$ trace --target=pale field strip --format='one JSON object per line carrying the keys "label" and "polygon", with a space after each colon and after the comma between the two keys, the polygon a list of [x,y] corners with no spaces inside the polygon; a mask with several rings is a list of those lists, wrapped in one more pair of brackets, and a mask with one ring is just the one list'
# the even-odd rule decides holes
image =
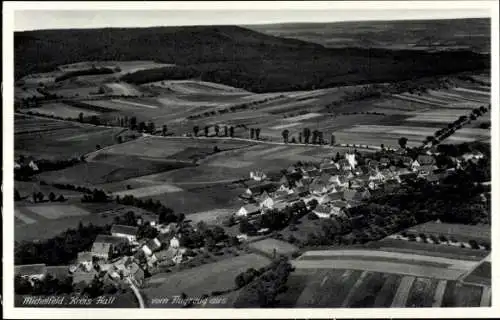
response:
{"label": "pale field strip", "polygon": [[114,130],[112,129],[108,129],[106,130],[91,132],[83,134],[77,134],[69,136],[62,138],[57,139],[57,141],[62,141],[60,142],[69,141],[85,141],[89,139],[93,136],[103,135],[106,132],[112,133]]}
{"label": "pale field strip", "polygon": [[364,271],[357,280],[352,287],[342,303],[341,307],[343,308],[347,308],[356,292],[363,282],[368,274],[368,272],[366,271]]}
{"label": "pale field strip", "polygon": [[136,110],[137,108],[131,105],[127,105],[113,100],[93,100],[89,101],[81,101],[90,105],[94,105],[100,107],[106,108],[114,110]]}
{"label": "pale field strip", "polygon": [[396,134],[400,134],[415,135],[419,136],[421,135],[425,136],[429,135],[433,135],[435,131],[439,129],[438,127],[434,128],[430,127],[423,127],[401,126],[391,126],[369,125],[358,125],[353,127],[341,130],[344,132],[363,133],[373,133]]}
{"label": "pale field strip", "polygon": [[416,102],[429,105],[438,106],[442,106],[442,104],[435,103],[428,101],[426,101],[421,99],[417,99],[412,97],[405,96],[400,94],[393,94],[392,96],[400,99],[403,100],[409,101]]}
{"label": "pale field strip", "polygon": [[[187,294],[196,294],[202,287],[208,294],[212,291],[223,291],[234,287],[234,278],[241,272],[251,267],[258,269],[269,264],[269,259],[257,254],[245,254],[230,259],[226,259],[211,263],[205,264],[201,266],[173,273],[162,273],[152,276],[146,283],[143,290],[147,295],[154,293],[167,297],[180,295],[181,291]],[[194,291],[189,293],[190,289]]]}
{"label": "pale field strip", "polygon": [[21,213],[19,209],[15,209],[15,217],[19,219],[23,222],[27,224],[32,224],[36,222],[38,222],[34,219],[33,219],[22,213]]}
{"label": "pale field strip", "polygon": [[367,250],[319,250],[315,251],[306,251],[299,259],[303,257],[314,256],[328,257],[339,256],[344,256],[375,257],[392,258],[396,260],[400,259],[407,260],[411,260],[417,263],[420,261],[424,261],[447,264],[456,269],[468,270],[477,264],[474,262],[452,259],[414,254],[395,252]]}
{"label": "pale field strip", "polygon": [[219,161],[213,162],[208,164],[208,166],[215,167],[222,167],[226,168],[235,169],[247,167],[251,166],[254,162],[250,161],[239,160],[227,158],[225,159],[221,159],[221,161]]}
{"label": "pale field strip", "polygon": [[391,308],[400,307],[405,307],[411,287],[415,279],[415,277],[407,276],[405,276],[401,281],[399,286],[396,292],[391,305]]}
{"label": "pale field strip", "polygon": [[441,91],[431,90],[430,89],[427,93],[433,97],[435,97],[448,100],[449,101],[451,101],[451,103],[455,102],[459,102],[463,101],[462,97],[461,97],[458,95],[453,95],[447,94]]}
{"label": "pale field strip", "polygon": [[113,91],[114,94],[133,95],[140,95],[141,93],[140,91],[135,88],[131,85],[124,83],[108,83],[104,85],[109,88]]}
{"label": "pale field strip", "polygon": [[310,99],[298,101],[285,102],[281,104],[275,106],[267,107],[263,106],[265,107],[259,108],[263,111],[268,112],[277,112],[282,110],[285,111],[288,109],[298,106],[304,106],[304,107],[310,103],[314,102],[318,100],[317,98],[312,98]]}
{"label": "pale field strip", "polygon": [[317,117],[324,115],[323,114],[311,112],[306,114],[300,115],[294,117],[286,118],[285,121],[293,122],[305,120]]}
{"label": "pale field strip", "polygon": [[290,150],[280,152],[276,152],[263,156],[263,158],[268,160],[285,159],[292,159],[296,161],[313,161],[317,160],[317,157],[300,154],[306,151],[305,149],[288,149]]}
{"label": "pale field strip", "polygon": [[337,269],[349,269],[385,273],[416,276],[417,277],[430,277],[438,279],[456,280],[466,271],[464,270],[416,265],[397,262],[374,261],[352,260],[328,260],[326,257],[325,260],[295,260],[291,262],[293,266],[298,269],[322,269],[326,268]]}
{"label": "pale field strip", "polygon": [[255,150],[249,151],[244,153],[245,158],[250,157],[250,158],[259,157],[273,153],[278,152],[282,152],[280,151],[290,148],[287,146],[277,145],[279,146],[270,147],[272,148],[266,147],[265,149],[261,150]]}
{"label": "pale field strip", "polygon": [[483,287],[483,289],[480,302],[480,306],[483,307],[490,307],[491,305],[491,295],[492,291],[491,287],[487,286],[489,287]]}
{"label": "pale field strip", "polygon": [[268,253],[268,254],[272,254],[275,248],[278,254],[290,254],[298,250],[297,247],[287,242],[271,238],[268,238],[263,240],[255,242],[250,243],[249,246],[254,249]]}
{"label": "pale field strip", "polygon": [[433,97],[429,95],[419,95],[407,93],[402,93],[401,95],[409,97],[416,99],[419,99],[428,102],[435,103],[443,105],[448,105],[450,102],[448,100],[444,99],[440,99],[436,97]]}
{"label": "pale field strip", "polygon": [[160,185],[152,186],[115,192],[112,194],[114,197],[118,196],[122,197],[127,195],[131,195],[140,198],[150,196],[154,196],[166,193],[170,193],[183,191],[184,190],[174,185],[166,184],[162,184]]}
{"label": "pale field strip", "polygon": [[240,95],[245,94],[249,95],[254,94],[243,89],[233,87],[215,83],[202,81],[188,80],[171,80],[169,81],[161,81],[148,83],[143,85],[150,86],[156,86],[164,88],[169,88],[183,94],[235,94]]}
{"label": "pale field strip", "polygon": [[491,96],[490,92],[487,92],[479,90],[475,90],[466,88],[457,87],[453,89],[461,92],[472,93],[489,97]]}
{"label": "pale field strip", "polygon": [[270,128],[270,129],[275,130],[279,130],[289,128],[295,127],[300,125],[303,123],[297,122],[295,123],[291,123],[278,125],[271,127]]}
{"label": "pale field strip", "polygon": [[234,213],[236,211],[235,207],[234,209],[222,208],[224,209],[216,209],[189,214],[186,219],[190,220],[191,222],[195,224],[201,221],[203,221],[209,224],[212,223],[218,222],[218,220],[222,218],[227,217]]}
{"label": "pale field strip", "polygon": [[441,307],[445,291],[447,283],[447,281],[445,280],[439,280],[439,281],[436,288],[434,296],[433,301],[432,307]]}
{"label": "pale field strip", "polygon": [[456,116],[432,116],[422,115],[418,115],[404,120],[414,122],[424,122],[437,123],[441,123],[445,122],[446,123],[450,123],[458,119],[458,117]]}
{"label": "pale field strip", "polygon": [[469,137],[467,137],[451,136],[442,141],[447,142],[455,142],[459,143],[466,142],[472,142],[478,140],[477,138]]}
{"label": "pale field strip", "polygon": [[26,208],[31,211],[47,219],[59,219],[65,217],[70,217],[85,216],[91,214],[87,210],[73,205],[40,205],[36,206],[27,206]]}
{"label": "pale field strip", "polygon": [[78,108],[67,105],[63,103],[51,103],[49,104],[44,104],[40,107],[27,109],[26,112],[30,111],[43,114],[52,115],[62,117],[72,117],[76,118],[81,113],[86,116],[98,115],[100,113],[92,111]]}
{"label": "pale field strip", "polygon": [[465,237],[478,237],[486,239],[491,239],[491,228],[474,225],[467,225],[448,223],[441,223],[430,222],[422,224],[411,227],[406,230],[407,232],[420,233],[432,233],[439,234],[452,235],[456,234]]}
{"label": "pale field strip", "polygon": [[140,103],[129,101],[127,101],[119,99],[112,99],[111,101],[118,103],[126,104],[135,106],[148,108],[151,109],[158,109],[158,107],[157,106],[142,104],[144,103]]}

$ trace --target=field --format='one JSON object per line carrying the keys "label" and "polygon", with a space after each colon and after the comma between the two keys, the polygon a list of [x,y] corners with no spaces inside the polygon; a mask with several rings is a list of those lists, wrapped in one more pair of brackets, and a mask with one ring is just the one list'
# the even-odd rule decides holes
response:
{"label": "field", "polygon": [[215,291],[225,291],[235,288],[235,284],[234,280],[237,275],[248,268],[253,268],[258,269],[267,265],[271,260],[256,254],[246,254],[229,259],[225,259],[214,263],[205,264],[201,266],[174,273],[164,273],[155,275],[148,279],[143,290],[145,300],[149,302],[154,298],[169,297],[180,296],[183,292],[189,297],[200,297],[204,294],[210,294]]}
{"label": "field", "polygon": [[484,261],[479,264],[474,270],[463,279],[464,282],[478,285],[491,286],[492,276],[492,266],[490,261]]}
{"label": "field", "polygon": [[150,69],[164,67],[173,65],[169,64],[158,63],[153,61],[139,60],[135,61],[87,61],[64,65],[60,66],[58,69],[65,72],[84,70],[92,68],[94,66],[96,67],[117,68],[117,67],[121,69],[120,74],[132,73],[133,72],[145,69]]}
{"label": "field", "polygon": [[105,88],[106,87],[110,90],[112,95],[138,96],[142,94],[140,90],[132,85],[122,82],[118,82],[120,83],[109,83],[105,84]]}
{"label": "field", "polygon": [[386,272],[404,275],[417,276],[431,276],[438,279],[455,280],[473,267],[474,262],[435,257],[430,257],[422,255],[366,250],[331,250],[327,251],[308,251],[292,263],[297,268],[310,268],[314,269],[319,268],[349,269],[370,271],[375,272]]}
{"label": "field", "polygon": [[18,209],[23,213],[27,212],[31,212],[40,216],[46,219],[59,219],[65,217],[76,217],[85,216],[90,214],[89,212],[79,207],[72,205],[60,205],[44,204],[46,205],[28,206]]}
{"label": "field", "polygon": [[168,89],[170,91],[175,92],[179,94],[192,95],[200,94],[211,95],[246,95],[253,94],[249,92],[242,89],[209,82],[188,80],[172,80],[168,81],[164,81],[148,83],[141,85],[147,87]]}
{"label": "field", "polygon": [[[59,210],[51,213],[46,217],[39,213],[46,212],[39,208],[48,206],[57,207],[50,204],[41,204],[36,206],[25,204],[19,206],[16,202],[15,213],[15,218],[14,235],[15,241],[26,241],[47,239],[55,236],[69,228],[76,228],[80,222],[85,225],[91,223],[95,225],[103,225],[112,223],[115,216],[122,215],[131,210],[138,214],[145,213],[145,211],[134,207],[120,206],[113,203],[80,203],[79,199],[74,201],[68,201],[69,203],[60,206],[63,211]],[[73,213],[68,214],[67,208],[73,208]],[[75,215],[75,212],[88,213],[83,215]]]}
{"label": "field", "polygon": [[45,158],[49,159],[79,157],[88,152],[95,150],[97,145],[102,147],[116,143],[116,137],[121,134],[125,133],[127,129],[98,127],[78,123],[26,116],[16,116],[15,117],[14,143],[16,155],[22,154],[26,156],[32,156],[36,158]]}
{"label": "field", "polygon": [[485,250],[477,250],[452,246],[440,245],[407,241],[385,238],[385,239],[367,244],[367,248],[386,251],[416,254],[462,260],[475,261],[481,260],[487,256],[489,252]]}
{"label": "field", "polygon": [[250,243],[249,246],[250,248],[263,253],[268,256],[273,256],[276,251],[276,256],[282,255],[289,256],[298,251],[298,248],[286,242],[270,238],[268,238],[263,240],[255,242]]}
{"label": "field", "polygon": [[78,119],[80,112],[86,117],[94,115],[99,115],[99,113],[91,111],[86,109],[82,109],[75,107],[62,103],[50,103],[48,104],[44,104],[40,107],[36,108],[33,108],[22,110],[27,113],[32,112],[47,115],[55,116],[65,118],[69,118]]}
{"label": "field", "polygon": [[455,224],[441,223],[430,222],[418,225],[417,225],[404,231],[416,235],[423,233],[427,235],[427,236],[434,235],[438,237],[443,235],[449,238],[453,237],[458,241],[467,242],[470,240],[474,240],[479,242],[484,241],[490,243],[491,241],[491,227],[484,225],[467,225]]}

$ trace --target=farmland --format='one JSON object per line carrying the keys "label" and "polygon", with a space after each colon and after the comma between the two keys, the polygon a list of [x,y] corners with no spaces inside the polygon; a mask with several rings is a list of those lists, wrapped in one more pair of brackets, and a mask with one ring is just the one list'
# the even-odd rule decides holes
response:
{"label": "farmland", "polygon": [[188,296],[201,296],[203,292],[209,295],[216,290],[220,292],[228,290],[234,289],[235,285],[234,279],[239,273],[248,268],[253,268],[257,269],[265,266],[271,261],[257,254],[246,254],[229,259],[225,259],[214,263],[211,263],[179,272],[158,274],[150,278],[142,291],[147,302],[154,298],[180,296],[183,292]]}
{"label": "farmland", "polygon": [[45,158],[49,159],[79,157],[88,152],[95,150],[97,145],[102,147],[116,143],[116,137],[121,134],[125,133],[126,130],[119,128],[107,128],[49,119],[42,119],[34,117],[22,116],[15,116],[15,134],[14,141],[16,154],[31,155],[37,158]]}
{"label": "farmland", "polygon": [[406,230],[406,232],[416,235],[423,233],[429,236],[433,235],[438,237],[442,235],[455,238],[458,241],[466,242],[473,240],[480,242],[484,241],[489,242],[491,238],[491,231],[489,226],[476,225],[474,226],[455,224],[440,223],[428,222],[428,223],[417,225]]}
{"label": "farmland", "polygon": [[99,115],[99,113],[88,110],[75,107],[62,103],[48,103],[50,104],[45,104],[38,108],[32,108],[24,110],[28,113],[31,112],[44,115],[48,115],[60,117],[65,118],[70,118],[77,119],[81,112],[85,116]]}

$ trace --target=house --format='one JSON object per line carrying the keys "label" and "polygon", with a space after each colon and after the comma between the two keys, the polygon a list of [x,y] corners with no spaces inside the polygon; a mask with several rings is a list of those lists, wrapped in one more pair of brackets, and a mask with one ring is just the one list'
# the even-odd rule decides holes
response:
{"label": "house", "polygon": [[36,163],[33,160],[29,162],[28,166],[34,171],[39,171],[39,169]]}
{"label": "house", "polygon": [[421,166],[428,165],[434,165],[436,162],[435,158],[433,156],[429,155],[418,155],[417,159],[416,159]]}
{"label": "house", "polygon": [[423,165],[425,166],[421,166],[417,169],[418,175],[423,177],[428,175],[432,173],[437,169],[438,169],[437,166],[433,165]]}
{"label": "house", "polygon": [[313,211],[314,214],[320,218],[331,218],[332,214],[332,211],[330,206],[325,204],[320,204],[316,206],[316,207]]}
{"label": "house", "polygon": [[342,171],[347,171],[351,170],[351,163],[346,159],[340,159],[337,164],[339,165],[339,170]]}
{"label": "house", "polygon": [[250,178],[254,180],[255,181],[262,181],[266,179],[267,177],[267,175],[262,171],[260,170],[250,171]]}
{"label": "house", "polygon": [[78,264],[82,266],[84,269],[88,271],[93,268],[93,257],[91,252],[79,252],[77,256],[77,260]]}
{"label": "house", "polygon": [[240,208],[236,213],[236,217],[243,217],[252,216],[250,215],[258,214],[260,211],[259,207],[253,204],[247,204]]}
{"label": "house", "polygon": [[269,192],[273,192],[276,188],[276,186],[272,183],[258,183],[260,184],[252,185],[248,186],[245,192],[244,191],[244,196],[249,197],[253,197],[261,195],[264,191]]}
{"label": "house", "polygon": [[28,280],[31,282],[35,280],[42,280],[45,278],[46,274],[46,265],[44,264],[30,264],[26,265],[18,265],[14,267],[14,274],[15,276],[19,276]]}
{"label": "house", "polygon": [[418,160],[415,160],[411,163],[410,168],[414,171],[416,171],[419,166],[420,168],[420,162],[419,164]]}
{"label": "house", "polygon": [[259,207],[262,209],[272,209],[274,205],[275,202],[273,198],[271,197],[266,193],[266,197],[260,198],[259,201]]}
{"label": "house", "polygon": [[434,184],[439,184],[440,179],[438,174],[430,173],[425,178],[429,183]]}
{"label": "house", "polygon": [[418,176],[416,172],[412,172],[408,173],[404,173],[399,175],[399,179],[400,178],[402,182],[408,181],[415,180]]}
{"label": "house", "polygon": [[179,236],[175,236],[171,238],[169,243],[169,247],[172,248],[176,249],[180,247],[180,234]]}
{"label": "house", "polygon": [[291,165],[286,169],[287,173],[295,173],[299,171],[294,165]]}
{"label": "house", "polygon": [[368,180],[377,183],[383,183],[386,179],[386,178],[380,171],[376,170],[370,173]]}
{"label": "house", "polygon": [[302,177],[302,174],[299,172],[295,172],[293,173],[289,173],[282,175],[282,176],[279,181],[280,186],[281,185],[285,185],[289,187],[293,187]]}
{"label": "house", "polygon": [[386,167],[390,166],[391,162],[389,158],[387,157],[382,157],[380,160],[380,164],[385,167]]}
{"label": "house", "polygon": [[329,185],[325,183],[318,182],[314,182],[309,186],[309,190],[311,194],[316,195],[321,195],[327,193],[329,190]]}
{"label": "house", "polygon": [[309,193],[309,189],[303,186],[302,186],[300,187],[295,187],[294,189],[294,193],[298,195],[300,197],[304,197],[308,195]]}
{"label": "house", "polygon": [[137,220],[137,224],[139,225],[148,224],[153,227],[158,225],[159,223],[159,215],[142,214]]}
{"label": "house", "polygon": [[329,203],[336,200],[341,200],[343,196],[343,193],[341,192],[338,192],[334,193],[329,193],[316,198],[319,204]]}
{"label": "house", "polygon": [[347,201],[363,201],[370,198],[371,195],[369,191],[367,190],[363,190],[359,189],[361,190],[346,190],[343,194],[343,199]]}
{"label": "house", "polygon": [[374,159],[371,159],[367,161],[367,165],[370,171],[371,170],[377,170],[380,166],[380,162]]}
{"label": "house", "polygon": [[172,222],[167,225],[161,225],[157,228],[160,234],[166,234],[177,231],[177,223]]}
{"label": "house", "polygon": [[101,235],[103,234],[97,236],[92,246],[91,251],[92,256],[101,259],[108,260],[114,251],[115,247],[120,245],[120,244],[124,243],[124,238],[120,237],[105,235]]}
{"label": "house", "polygon": [[331,175],[336,175],[340,173],[340,171],[337,167],[336,164],[335,166],[322,169],[321,171],[325,173],[327,173]]}
{"label": "house", "polygon": [[378,186],[374,181],[368,181],[367,184],[368,189],[371,190],[375,190],[379,187]]}
{"label": "house", "polygon": [[351,152],[346,152],[345,154],[345,158],[348,162],[351,170],[356,168],[357,163],[356,157],[355,153]]}
{"label": "house", "polygon": [[276,190],[279,191],[286,192],[288,194],[293,193],[293,191],[289,185],[287,184],[281,184],[279,188]]}
{"label": "house", "polygon": [[147,241],[141,248],[141,249],[145,254],[147,256],[151,256],[153,253],[154,252],[160,249],[162,245],[159,239],[158,238],[154,238]]}
{"label": "house", "polygon": [[111,232],[112,236],[119,237],[127,239],[129,243],[138,241],[137,240],[137,233],[138,229],[137,227],[122,225],[113,225],[111,229]]}

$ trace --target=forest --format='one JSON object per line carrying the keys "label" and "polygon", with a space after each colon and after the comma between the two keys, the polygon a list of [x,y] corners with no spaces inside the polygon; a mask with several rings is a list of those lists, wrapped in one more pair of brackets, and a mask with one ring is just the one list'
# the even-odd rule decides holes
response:
{"label": "forest", "polygon": [[[200,74],[201,80],[214,82],[241,88],[255,92],[270,92],[296,90],[309,90],[342,85],[407,80],[432,75],[438,75],[489,68],[489,56],[468,51],[427,52],[412,50],[394,50],[367,48],[326,48],[320,45],[294,39],[287,39],[266,35],[237,26],[198,26],[194,27],[176,27],[62,30],[51,30],[16,32],[14,36],[15,50],[15,74],[16,80],[30,73],[51,71],[60,65],[83,61],[112,60],[116,61],[135,60],[152,60],[163,63],[174,64],[191,72],[176,72],[176,78]],[[162,80],[160,74],[170,77],[172,73],[149,70],[127,76],[134,82],[142,82],[149,77],[156,81]]]}

